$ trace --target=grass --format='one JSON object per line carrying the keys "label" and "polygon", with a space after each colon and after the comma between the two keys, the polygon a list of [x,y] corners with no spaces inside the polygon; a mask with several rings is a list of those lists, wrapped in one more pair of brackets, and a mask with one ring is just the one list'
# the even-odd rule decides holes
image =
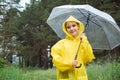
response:
{"label": "grass", "polygon": [[18,68],[10,66],[11,67],[0,68],[0,79],[3,80],[19,80],[17,79],[22,80],[23,73],[22,70],[21,70]]}
{"label": "grass", "polygon": [[100,63],[96,64],[98,63],[93,63],[88,66],[90,67],[87,67],[87,69],[89,80],[120,80],[120,70],[119,72],[120,67],[120,63],[112,62],[106,62],[102,64],[101,63],[99,64]]}
{"label": "grass", "polygon": [[[0,68],[0,80],[56,80],[56,75],[55,68],[44,70],[36,68],[23,68],[21,69],[17,67],[13,66],[8,66],[4,68]],[[89,80],[120,80],[120,70],[119,72],[120,67],[120,63],[116,62],[112,62],[98,63],[94,62],[90,64],[87,67],[87,71]]]}
{"label": "grass", "polygon": [[37,68],[27,68],[21,69],[17,67],[13,66],[8,66],[10,67],[1,68],[0,71],[0,80],[56,80],[55,68],[50,69],[46,70],[42,70]]}
{"label": "grass", "polygon": [[[55,73],[55,68],[52,69],[44,70],[37,69],[33,70],[31,70],[29,69],[25,74],[27,79],[28,76],[29,76],[29,79],[27,80],[55,80],[56,75],[55,75],[54,71]],[[25,80],[26,80],[26,79],[22,79]]]}

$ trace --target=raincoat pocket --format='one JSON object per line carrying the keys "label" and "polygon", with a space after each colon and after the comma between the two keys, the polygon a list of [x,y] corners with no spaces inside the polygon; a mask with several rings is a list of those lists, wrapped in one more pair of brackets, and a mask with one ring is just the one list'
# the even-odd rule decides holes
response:
{"label": "raincoat pocket", "polygon": [[59,74],[60,72],[59,78],[60,76],[60,80],[69,80],[68,73],[68,71],[61,72],[60,70]]}

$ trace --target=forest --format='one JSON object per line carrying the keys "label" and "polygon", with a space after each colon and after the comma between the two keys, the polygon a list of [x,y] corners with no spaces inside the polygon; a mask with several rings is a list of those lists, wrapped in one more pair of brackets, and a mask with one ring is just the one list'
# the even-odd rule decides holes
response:
{"label": "forest", "polygon": [[[55,44],[60,39],[55,33],[49,26],[46,22],[53,8],[57,6],[69,4],[72,5],[77,5],[88,4],[94,7],[111,15],[115,20],[119,27],[120,25],[120,4],[119,0],[30,0],[30,4],[26,4],[26,8],[22,11],[19,9],[23,7],[19,4],[20,0],[0,0],[0,66],[4,64],[11,64],[13,55],[15,55],[19,57],[19,66],[22,67],[30,67],[28,66],[34,67],[38,67],[46,69],[53,66],[51,61],[51,57],[49,53],[50,51],[51,46]],[[120,46],[119,46],[112,50],[95,50],[95,54],[97,58],[101,58],[105,59],[111,56],[112,55],[115,60],[120,59]]]}

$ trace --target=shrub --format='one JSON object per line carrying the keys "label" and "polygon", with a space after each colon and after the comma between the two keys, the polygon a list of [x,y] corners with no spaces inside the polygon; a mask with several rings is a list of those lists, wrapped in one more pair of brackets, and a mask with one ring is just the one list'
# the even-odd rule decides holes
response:
{"label": "shrub", "polygon": [[0,58],[0,68],[3,68],[5,64],[5,60],[2,58]]}

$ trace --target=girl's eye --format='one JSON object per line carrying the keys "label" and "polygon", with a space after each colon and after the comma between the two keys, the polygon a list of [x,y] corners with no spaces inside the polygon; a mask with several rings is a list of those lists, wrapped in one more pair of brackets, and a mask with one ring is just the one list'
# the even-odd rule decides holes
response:
{"label": "girl's eye", "polygon": [[74,24],[70,26],[67,26],[67,29],[71,29],[69,28],[74,27],[77,25]]}
{"label": "girl's eye", "polygon": [[73,24],[72,27],[75,27],[77,25]]}
{"label": "girl's eye", "polygon": [[70,29],[70,26],[67,26],[67,29]]}

